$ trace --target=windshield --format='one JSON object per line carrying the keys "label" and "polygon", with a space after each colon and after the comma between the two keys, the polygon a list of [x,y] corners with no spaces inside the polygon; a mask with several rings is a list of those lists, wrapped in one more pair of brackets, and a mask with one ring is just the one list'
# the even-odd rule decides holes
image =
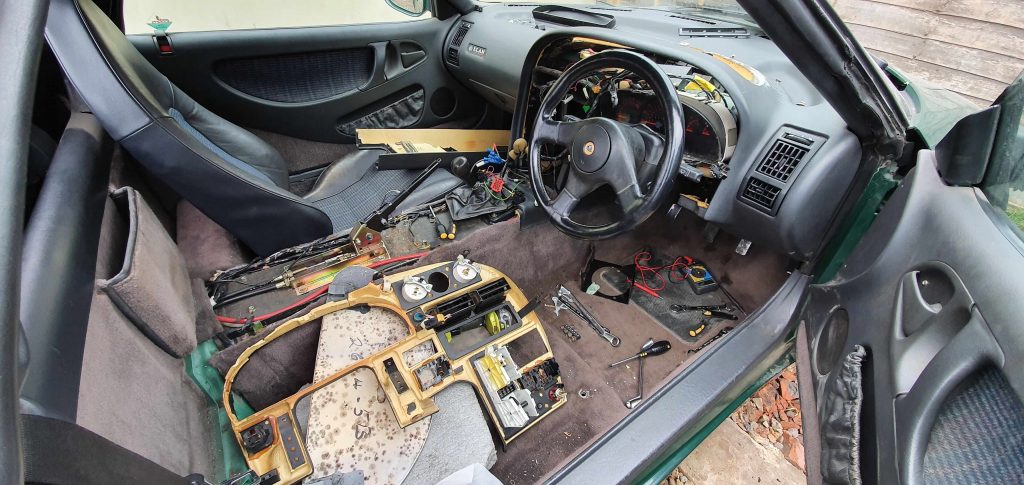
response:
{"label": "windshield", "polygon": [[[597,5],[624,8],[645,8],[669,11],[699,10],[709,14],[739,17],[749,19],[744,10],[733,0],[542,0],[540,1],[514,2],[518,4],[555,5],[580,6]],[[510,0],[479,0],[485,3],[511,3]]]}

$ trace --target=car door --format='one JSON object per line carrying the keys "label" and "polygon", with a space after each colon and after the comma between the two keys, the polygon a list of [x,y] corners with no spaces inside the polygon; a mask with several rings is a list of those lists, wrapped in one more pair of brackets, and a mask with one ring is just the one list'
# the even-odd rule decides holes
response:
{"label": "car door", "polygon": [[248,2],[244,0],[163,2],[156,0],[122,0],[124,28],[131,42],[169,79],[204,106],[240,125],[322,142],[352,143],[357,127],[420,128],[464,120],[471,124],[483,115],[485,103],[450,76],[441,59],[445,38],[459,21],[457,13],[446,4],[421,0],[317,0]]}
{"label": "car door", "polygon": [[801,318],[806,325],[798,351],[802,385],[814,392],[804,396],[809,481],[833,483],[1020,483],[1024,481],[1024,241],[1024,177],[1022,109],[1024,105],[1024,78],[1018,78],[993,106],[961,120],[933,150],[919,150],[914,165],[899,182],[867,232],[834,277],[811,287]]}

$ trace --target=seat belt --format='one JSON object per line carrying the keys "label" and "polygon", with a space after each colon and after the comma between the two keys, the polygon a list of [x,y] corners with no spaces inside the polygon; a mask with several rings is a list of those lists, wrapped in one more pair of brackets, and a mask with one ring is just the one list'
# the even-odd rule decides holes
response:
{"label": "seat belt", "polygon": [[54,484],[101,484],[124,483],[171,484],[180,485],[187,482],[185,478],[175,474],[138,454],[118,445],[79,425],[51,418],[21,414],[21,419],[25,477],[25,483]]}

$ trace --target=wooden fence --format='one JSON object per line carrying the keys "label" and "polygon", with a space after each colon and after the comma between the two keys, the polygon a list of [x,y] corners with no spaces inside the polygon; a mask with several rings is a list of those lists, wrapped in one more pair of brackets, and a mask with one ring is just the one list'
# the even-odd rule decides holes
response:
{"label": "wooden fence", "polygon": [[866,49],[910,75],[957,92],[984,106],[990,104],[1024,69],[1024,0],[832,0],[834,8]]}

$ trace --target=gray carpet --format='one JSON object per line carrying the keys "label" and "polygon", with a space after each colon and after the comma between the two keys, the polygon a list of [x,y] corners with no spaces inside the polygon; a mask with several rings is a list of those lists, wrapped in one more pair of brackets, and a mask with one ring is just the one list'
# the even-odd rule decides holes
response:
{"label": "gray carpet", "polygon": [[221,270],[249,262],[253,256],[237,239],[226,230],[197,209],[194,205],[183,199],[177,205],[177,241],[178,248],[184,258],[190,277],[208,280],[217,270]]}
{"label": "gray carpet", "polygon": [[[580,296],[585,305],[624,342],[615,350],[574,316],[565,314],[556,318],[547,306],[539,310],[570,396],[568,404],[540,422],[500,452],[492,472],[506,484],[536,483],[628,414],[622,402],[636,393],[635,367],[608,369],[608,362],[633,354],[648,337],[670,340],[674,348],[669,353],[651,359],[645,366],[645,394],[649,395],[694,357],[685,351],[701,343],[685,343],[635,304],[625,305],[589,296]],[[703,223],[687,213],[673,221],[657,216],[628,235],[596,243],[596,258],[615,263],[629,263],[636,250],[646,246],[673,257],[685,254],[706,262],[719,280],[748,311],[762,305],[785,280],[787,259],[755,246],[745,257],[733,253],[738,239],[723,233],[713,245],[705,242],[702,235]],[[549,297],[560,283],[578,291],[579,272],[585,260],[587,243],[562,234],[546,223],[520,230],[517,220],[482,228],[432,251],[420,264],[452,260],[467,250],[471,259],[503,271],[529,297]],[[274,362],[268,366],[246,366],[264,370],[248,376],[240,373],[235,386],[245,386],[249,392],[263,393],[260,400],[272,402],[299,388],[303,366],[311,365],[307,342],[296,342],[274,349]],[[216,355],[212,363],[222,371],[239,349],[233,348]],[[583,338],[571,344],[558,329],[564,323],[572,324]],[[580,399],[575,393],[582,388],[596,390],[589,399]],[[273,373],[273,385],[268,385],[268,373]],[[315,349],[315,337],[307,340]],[[285,361],[296,361],[294,367]]]}
{"label": "gray carpet", "polygon": [[[78,424],[180,475],[198,472],[212,479],[224,478],[216,465],[215,435],[216,423],[215,408],[211,407],[207,398],[184,372],[183,362],[160,349],[115,307],[105,293],[97,288],[93,295],[84,350],[76,420]],[[112,200],[108,199],[98,249],[97,278],[109,278],[118,272],[123,262],[128,234],[127,222],[118,212]]]}
{"label": "gray carpet", "polygon": [[[645,363],[645,395],[649,395],[694,357],[685,350],[699,346],[702,341],[687,344],[635,304],[626,305],[583,294],[580,299],[599,320],[624,341],[619,348],[613,349],[575,316],[563,314],[557,318],[547,306],[539,310],[570,397],[567,405],[533,427],[501,452],[491,472],[507,485],[538,483],[629,413],[622,402],[636,393],[635,367],[609,369],[606,364],[635,353],[648,337],[669,340],[674,346],[668,354],[652,358]],[[596,243],[596,258],[621,264],[630,262],[635,251],[645,246],[670,255],[686,254],[705,261],[719,279],[748,311],[763,304],[785,279],[786,258],[755,247],[744,257],[732,252],[738,240],[723,233],[714,244],[705,244],[702,234],[703,223],[688,213],[673,222],[657,215],[631,234]],[[463,251],[469,251],[470,258],[503,271],[530,297],[543,297],[546,302],[561,282],[579,296],[579,272],[586,256],[586,242],[565,236],[547,223],[520,230],[515,220],[482,229],[462,240],[439,248],[426,257],[423,264],[453,259]],[[572,324],[583,337],[572,344],[559,330],[564,323]],[[595,390],[589,399],[581,399],[576,393],[581,389]]]}

